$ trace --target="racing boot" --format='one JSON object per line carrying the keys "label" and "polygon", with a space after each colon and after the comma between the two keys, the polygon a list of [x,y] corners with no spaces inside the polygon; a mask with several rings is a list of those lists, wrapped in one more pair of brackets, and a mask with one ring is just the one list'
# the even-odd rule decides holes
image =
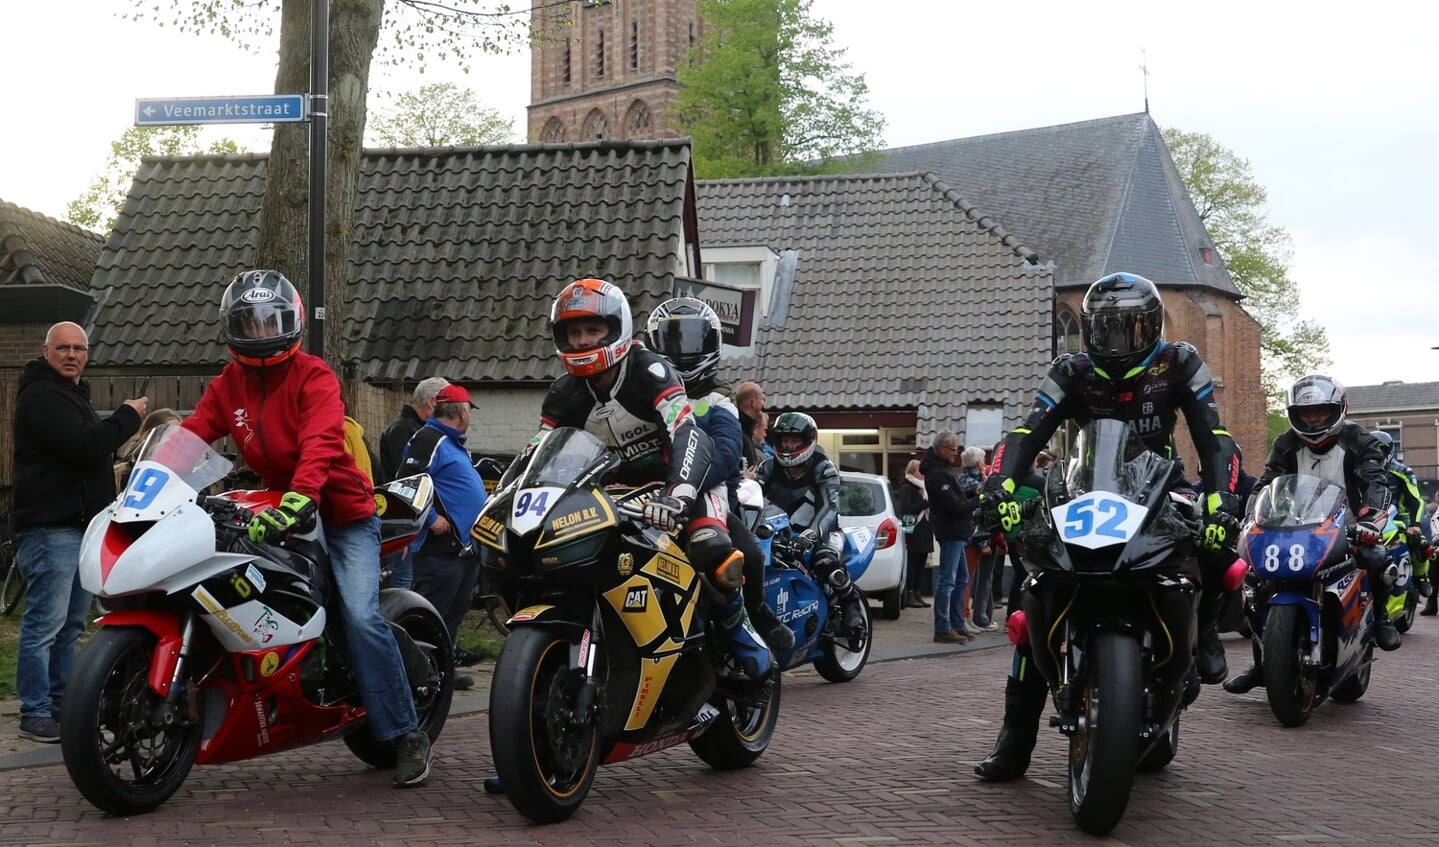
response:
{"label": "racing boot", "polygon": [[765,642],[775,654],[786,654],[795,647],[795,638],[792,630],[780,621],[762,598],[757,604],[747,603],[746,605],[751,621],[760,632]]}
{"label": "racing boot", "polygon": [[1389,618],[1387,608],[1376,603],[1375,608],[1375,641],[1382,650],[1389,651],[1397,650],[1402,644],[1402,637],[1393,623]]}
{"label": "racing boot", "polygon": [[840,603],[841,613],[840,627],[846,635],[856,636],[864,632],[866,623],[863,605],[864,601],[848,572],[841,562],[838,553],[822,545],[816,552],[812,565],[813,571],[831,586]]}
{"label": "racing boot", "polygon": [[1264,673],[1262,663],[1256,660],[1256,662],[1240,674],[1225,681],[1223,687],[1226,691],[1236,694],[1246,693],[1257,687],[1264,687]]}
{"label": "racing boot", "polygon": [[745,608],[741,593],[737,588],[711,610],[711,620],[716,626],[738,668],[749,680],[758,681],[767,678],[774,664],[770,649],[752,624]]}
{"label": "racing boot", "polygon": [[1391,598],[1391,587],[1397,576],[1397,568],[1388,562],[1387,555],[1375,548],[1361,548],[1359,554],[1360,563],[1369,571],[1375,621],[1374,636],[1376,644],[1384,651],[1398,650],[1402,643],[1402,637],[1390,619],[1388,606]]}
{"label": "racing boot", "polygon": [[995,747],[989,756],[974,766],[974,772],[980,780],[992,782],[1004,782],[1022,777],[1028,768],[1037,738],[1040,720],[1046,706],[1047,686],[1036,670],[1021,658],[1017,651],[1016,662],[1028,679],[1022,680],[1012,675],[1006,679],[1004,719]]}
{"label": "racing boot", "polygon": [[1419,613],[1422,616],[1434,616],[1439,613],[1439,592],[1431,592],[1423,608]]}
{"label": "racing boot", "polygon": [[1195,658],[1195,665],[1203,684],[1216,684],[1222,682],[1227,675],[1227,662],[1224,648],[1220,640],[1217,626],[1219,617],[1225,601],[1225,593],[1218,591],[1207,591],[1202,594],[1198,610],[1198,640]]}

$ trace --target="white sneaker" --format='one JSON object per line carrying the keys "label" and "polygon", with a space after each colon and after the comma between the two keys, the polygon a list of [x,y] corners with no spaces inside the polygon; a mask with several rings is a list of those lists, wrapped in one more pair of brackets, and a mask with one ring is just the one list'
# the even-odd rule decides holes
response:
{"label": "white sneaker", "polygon": [[984,631],[991,632],[999,629],[999,624],[992,621],[987,625],[980,628]]}

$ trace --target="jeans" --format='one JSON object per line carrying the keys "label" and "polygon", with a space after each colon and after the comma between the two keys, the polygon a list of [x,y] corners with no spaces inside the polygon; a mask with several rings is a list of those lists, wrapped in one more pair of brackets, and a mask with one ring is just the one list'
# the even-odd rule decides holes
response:
{"label": "jeans", "polygon": [[327,523],[324,527],[336,591],[342,604],[342,615],[349,656],[357,681],[361,700],[366,710],[371,734],[377,741],[391,740],[415,730],[418,724],[412,696],[397,645],[388,624],[379,612],[379,569],[380,565],[379,516],[374,516],[336,528]]}
{"label": "jeans", "polygon": [[940,540],[939,545],[939,574],[933,602],[936,635],[952,629],[961,632],[966,631],[963,613],[963,601],[968,578],[968,570],[965,561],[965,540]]}
{"label": "jeans", "polygon": [[78,528],[34,528],[21,531],[17,537],[17,562],[27,584],[26,605],[20,625],[16,680],[22,718],[50,716],[58,711],[76,656],[78,640],[87,623],[92,596],[81,587],[78,571],[79,557],[83,531]]}
{"label": "jeans", "polygon": [[389,580],[387,586],[393,588],[414,589],[414,553],[408,553],[392,563]]}
{"label": "jeans", "polygon": [[979,551],[976,573],[972,588],[972,620],[979,626],[986,626],[992,622],[994,597],[993,592],[994,570],[1002,565],[998,551],[991,545]]}

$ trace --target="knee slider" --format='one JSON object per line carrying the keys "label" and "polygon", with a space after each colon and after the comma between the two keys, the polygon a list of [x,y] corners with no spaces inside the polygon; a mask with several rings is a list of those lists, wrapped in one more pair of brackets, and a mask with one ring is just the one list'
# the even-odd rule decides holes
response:
{"label": "knee slider", "polygon": [[692,530],[685,546],[687,555],[694,566],[704,573],[713,575],[716,569],[725,563],[732,553],[736,552],[728,533],[722,529],[711,526],[701,526]]}

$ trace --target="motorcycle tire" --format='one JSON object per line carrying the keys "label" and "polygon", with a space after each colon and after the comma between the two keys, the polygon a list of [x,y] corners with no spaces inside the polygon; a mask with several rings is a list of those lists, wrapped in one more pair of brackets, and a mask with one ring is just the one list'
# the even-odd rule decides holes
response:
{"label": "motorcycle tire", "polygon": [[708,765],[719,770],[734,770],[750,766],[764,753],[774,733],[780,712],[781,690],[781,676],[776,672],[773,680],[771,694],[764,706],[759,707],[724,698],[709,701],[721,712],[705,732],[689,742],[691,749]]}
{"label": "motorcycle tire", "polygon": [[472,608],[484,612],[491,625],[501,637],[506,637],[511,633],[507,622],[516,610],[517,597],[513,591],[502,587],[499,579],[482,569],[480,578],[477,582],[475,599],[471,603]]}
{"label": "motorcycle tire", "polygon": [[[421,595],[403,589],[385,589],[380,594],[381,614],[396,631],[395,636],[406,671],[420,729],[426,733],[432,743],[437,740],[447,722],[454,691],[454,652],[447,628],[438,613]],[[377,741],[364,725],[344,736],[344,743],[360,760],[374,768],[393,769],[397,761],[397,750],[393,740]]]}
{"label": "motorcycle tire", "polygon": [[1397,631],[1401,633],[1407,633],[1412,627],[1416,619],[1419,605],[1418,589],[1412,588],[1406,592],[1403,611],[1399,615],[1391,617]]}
{"label": "motorcycle tire", "polygon": [[1132,790],[1141,744],[1143,686],[1140,647],[1135,637],[1115,632],[1099,631],[1093,635],[1081,699],[1082,713],[1079,729],[1069,738],[1068,782],[1072,818],[1080,828],[1089,834],[1102,835],[1110,831],[1123,816]]}
{"label": "motorcycle tire", "polygon": [[1374,646],[1371,642],[1366,649],[1363,664],[1357,672],[1333,688],[1330,694],[1330,698],[1339,703],[1353,703],[1360,699],[1367,691],[1371,677]]}
{"label": "motorcycle tire", "polygon": [[[873,623],[867,600],[861,591],[861,607],[864,620],[864,632],[856,646],[847,638],[825,636],[821,641],[820,654],[814,661],[814,667],[821,677],[832,683],[848,682],[856,678],[866,665],[872,649]],[[842,619],[842,613],[837,605],[831,607],[830,612],[836,622]]]}
{"label": "motorcycle tire", "polygon": [[177,711],[182,717],[193,707],[198,718],[177,720],[164,727],[153,726],[152,711],[162,701],[147,684],[156,646],[156,637],[139,627],[103,627],[92,636],[78,656],[67,689],[61,724],[61,750],[68,774],[81,794],[101,811],[125,817],[153,810],[170,798],[184,782],[197,757],[204,720],[204,703],[191,689]]}
{"label": "motorcycle tire", "polygon": [[1179,741],[1179,728],[1180,718],[1176,716],[1168,731],[1154,743],[1152,747],[1141,756],[1137,766],[1138,772],[1149,773],[1155,773],[1163,770],[1177,756]]}
{"label": "motorcycle tire", "polygon": [[1264,628],[1263,644],[1265,691],[1272,711],[1281,724],[1291,727],[1301,726],[1307,721],[1316,703],[1317,687],[1317,671],[1304,665],[1303,658],[1309,650],[1303,642],[1306,626],[1301,628],[1303,617],[1300,607],[1291,605],[1270,606]]}
{"label": "motorcycle tire", "polygon": [[599,766],[600,738],[594,715],[577,715],[577,700],[584,680],[569,667],[570,640],[545,627],[527,626],[512,630],[497,660],[491,687],[488,717],[492,759],[507,798],[518,812],[536,823],[551,823],[566,820],[580,807],[589,792]]}
{"label": "motorcycle tire", "polygon": [[0,615],[8,616],[18,608],[26,593],[27,584],[16,560],[15,544],[12,540],[0,545],[0,571],[4,572],[3,585],[0,589]]}

